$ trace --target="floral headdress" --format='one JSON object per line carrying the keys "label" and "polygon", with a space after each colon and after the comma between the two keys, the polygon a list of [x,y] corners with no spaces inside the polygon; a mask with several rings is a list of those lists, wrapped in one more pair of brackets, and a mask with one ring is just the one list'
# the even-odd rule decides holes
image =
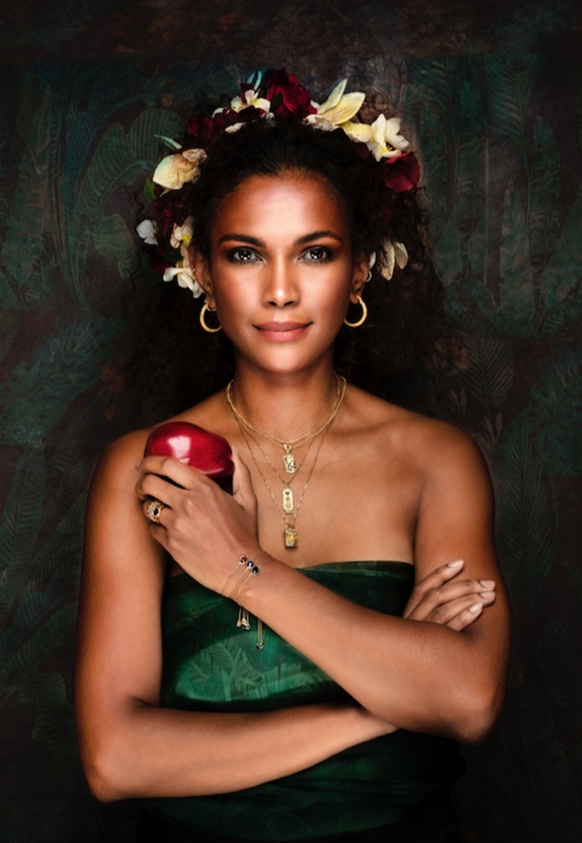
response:
{"label": "floral headdress", "polygon": [[[197,180],[201,165],[208,156],[213,140],[223,132],[236,132],[247,122],[262,119],[293,119],[301,121],[323,131],[343,130],[349,138],[360,145],[363,156],[373,156],[378,165],[378,177],[386,187],[396,192],[408,191],[415,187],[419,178],[419,167],[416,157],[408,150],[409,142],[400,135],[400,119],[380,114],[371,125],[354,121],[365,99],[363,92],[345,93],[347,79],[340,82],[322,104],[313,101],[308,90],[283,69],[272,68],[264,73],[257,73],[240,86],[240,95],[231,100],[228,106],[217,109],[211,117],[196,117],[189,120],[181,144],[170,138],[161,138],[174,150],[158,164],[151,180],[146,183],[146,192],[153,201],[154,220],[146,219],[137,228],[138,233],[150,248],[150,261],[155,269],[162,271],[165,282],[176,278],[179,286],[190,289],[196,298],[203,293],[190,264],[189,249],[192,237],[193,217],[183,214],[180,221],[164,201],[167,194]],[[379,267],[380,274],[390,281],[396,264],[403,269],[408,259],[406,248],[402,243],[388,239],[383,242],[384,259]],[[173,253],[172,260],[157,241],[160,233],[165,236]],[[370,259],[370,270],[374,265],[376,257],[374,253]]]}

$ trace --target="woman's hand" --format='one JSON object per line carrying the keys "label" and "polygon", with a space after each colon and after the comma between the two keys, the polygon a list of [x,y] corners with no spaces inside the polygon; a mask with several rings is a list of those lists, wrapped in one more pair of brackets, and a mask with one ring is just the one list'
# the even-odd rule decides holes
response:
{"label": "woman's hand", "polygon": [[213,481],[195,469],[170,457],[150,456],[143,459],[136,468],[143,474],[136,486],[136,492],[143,502],[144,517],[151,499],[160,500],[164,505],[157,523],[148,524],[151,534],[186,572],[202,584],[221,594],[239,556],[255,554],[259,551],[257,521],[257,504],[249,472],[237,453],[233,451],[235,467],[232,496],[226,493]]}
{"label": "woman's hand", "polygon": [[492,604],[495,599],[495,582],[491,580],[478,580],[470,579],[447,582],[459,574],[464,564],[464,560],[458,560],[440,567],[429,574],[414,587],[402,617],[413,620],[430,621],[460,632],[474,622],[481,614],[484,607]]}

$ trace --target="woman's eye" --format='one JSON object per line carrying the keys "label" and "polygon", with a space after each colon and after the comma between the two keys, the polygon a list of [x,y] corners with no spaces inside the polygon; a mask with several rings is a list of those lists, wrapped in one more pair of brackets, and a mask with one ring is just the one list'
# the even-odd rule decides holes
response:
{"label": "woman's eye", "polygon": [[319,263],[324,263],[330,261],[333,257],[333,253],[331,249],[321,246],[312,246],[304,252],[302,257],[310,262]]}
{"label": "woman's eye", "polygon": [[255,251],[247,247],[240,247],[230,251],[228,255],[229,259],[233,262],[240,263],[249,263],[259,259],[259,257]]}

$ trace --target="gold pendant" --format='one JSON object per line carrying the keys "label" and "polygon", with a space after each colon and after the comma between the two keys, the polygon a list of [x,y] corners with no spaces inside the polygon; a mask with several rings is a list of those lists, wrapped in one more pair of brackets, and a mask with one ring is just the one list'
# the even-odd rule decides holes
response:
{"label": "gold pendant", "polygon": [[285,528],[284,539],[284,543],[286,548],[293,548],[297,547],[298,541],[298,535],[294,525],[287,524]]}
{"label": "gold pendant", "polygon": [[296,472],[297,468],[296,458],[290,451],[291,446],[286,445],[285,448],[286,452],[282,459],[285,473],[293,474]]}
{"label": "gold pendant", "polygon": [[284,512],[289,513],[293,512],[294,506],[294,499],[292,489],[287,486],[282,490],[282,508]]}

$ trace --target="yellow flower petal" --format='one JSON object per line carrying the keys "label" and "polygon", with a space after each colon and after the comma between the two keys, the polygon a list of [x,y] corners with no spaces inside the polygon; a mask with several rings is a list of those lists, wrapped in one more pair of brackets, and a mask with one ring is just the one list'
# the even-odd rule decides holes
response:
{"label": "yellow flower petal", "polygon": [[348,121],[358,113],[365,99],[365,93],[353,92],[342,97],[337,105],[324,111],[320,110],[318,113],[337,126],[338,126]]}
{"label": "yellow flower petal", "polygon": [[320,105],[314,102],[312,104],[318,111],[318,113],[335,108],[339,103],[344,93],[347,83],[347,79],[344,79],[337,84],[331,92],[326,101]]}
{"label": "yellow flower petal", "polygon": [[351,138],[356,141],[367,143],[372,137],[372,130],[370,126],[363,123],[345,122],[340,125],[340,128]]}

